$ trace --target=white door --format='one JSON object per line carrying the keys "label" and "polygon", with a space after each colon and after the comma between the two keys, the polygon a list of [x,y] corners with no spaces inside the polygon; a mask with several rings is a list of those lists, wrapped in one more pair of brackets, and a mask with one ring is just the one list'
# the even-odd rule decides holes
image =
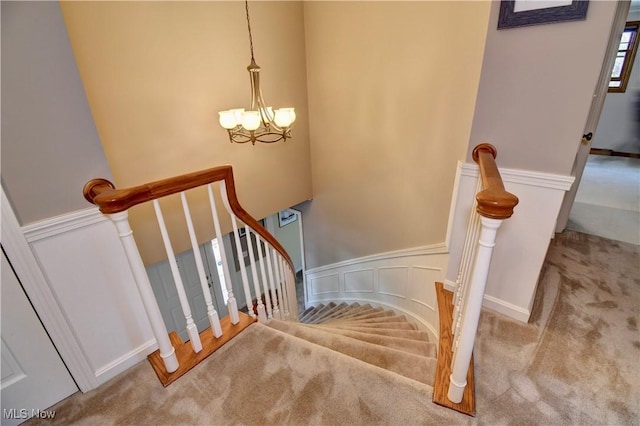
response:
{"label": "white door", "polygon": [[616,54],[617,54],[621,36],[624,29],[630,5],[630,1],[626,0],[618,3],[608,45],[607,51],[598,82],[593,95],[592,102],[582,138],[576,156],[573,167],[572,174],[575,178],[571,188],[565,195],[557,220],[555,232],[559,233],[563,232],[567,225],[571,209],[573,205],[585,166],[588,159],[591,147],[591,139],[596,130],[604,104],[608,88],[608,84],[611,79],[611,72]]}
{"label": "white door", "polygon": [[1,329],[0,333],[1,347],[1,382],[0,406],[2,410],[1,425],[16,425],[32,417],[45,418],[54,414],[44,410],[79,390],[53,345],[21,286],[3,251],[1,265]]}

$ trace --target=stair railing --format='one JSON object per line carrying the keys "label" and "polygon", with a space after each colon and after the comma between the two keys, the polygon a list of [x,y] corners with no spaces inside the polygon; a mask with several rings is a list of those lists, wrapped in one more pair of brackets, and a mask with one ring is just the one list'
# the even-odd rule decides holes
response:
{"label": "stair railing", "polygon": [[[223,328],[213,303],[186,195],[187,191],[206,185],[216,239],[222,243],[222,234],[212,185],[217,182],[219,186],[219,196],[231,220],[239,264],[244,265],[244,258],[240,242],[240,228],[245,229],[254,287],[252,294],[245,268],[240,266],[241,278],[246,300],[248,324],[256,320],[264,322],[273,317],[288,320],[297,320],[297,306],[295,284],[295,271],[291,259],[280,243],[254,218],[242,208],[237,198],[231,166],[221,166],[124,189],[118,189],[106,179],[93,179],[86,184],[83,190],[85,198],[100,209],[115,225],[125,252],[147,315],[159,348],[159,356],[166,371],[159,371],[150,356],[154,368],[165,386],[174,380],[170,375],[180,369],[184,372],[193,366],[183,365],[182,358],[188,363],[195,359],[199,362],[216,349],[208,347],[231,338],[223,335]],[[180,348],[176,353],[176,340],[169,336],[131,229],[128,219],[128,208],[148,202],[152,202],[187,327],[191,349]],[[180,193],[186,225],[196,262],[196,266],[206,305],[210,328],[199,333],[193,320],[189,304],[158,199]],[[234,294],[224,244],[219,245],[228,298],[229,319],[230,325],[238,325],[241,321],[236,298]],[[253,242],[254,238],[261,253],[263,243],[266,260],[261,255],[258,262],[261,273],[258,277]]]}
{"label": "stair railing", "polygon": [[518,204],[518,198],[505,190],[502,180],[495,161],[497,150],[492,144],[484,143],[475,147],[473,151],[473,159],[479,165],[480,175],[474,208],[472,208],[461,259],[454,297],[452,332],[453,334],[451,372],[447,397],[453,403],[461,403],[467,382],[467,376],[472,356],[482,304],[494,246],[496,241],[497,232],[504,220],[512,216],[514,207]]}

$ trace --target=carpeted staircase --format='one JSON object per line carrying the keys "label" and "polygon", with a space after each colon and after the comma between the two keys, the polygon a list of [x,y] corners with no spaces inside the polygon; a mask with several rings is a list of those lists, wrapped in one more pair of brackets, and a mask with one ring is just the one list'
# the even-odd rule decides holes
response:
{"label": "carpeted staircase", "polygon": [[433,385],[435,374],[437,349],[435,344],[429,341],[428,333],[418,330],[417,326],[391,311],[355,303],[350,305],[345,303],[337,304],[332,302],[307,309],[300,317],[300,323],[287,322],[274,319],[267,322],[268,326],[294,336],[325,347],[378,367],[431,386]]}

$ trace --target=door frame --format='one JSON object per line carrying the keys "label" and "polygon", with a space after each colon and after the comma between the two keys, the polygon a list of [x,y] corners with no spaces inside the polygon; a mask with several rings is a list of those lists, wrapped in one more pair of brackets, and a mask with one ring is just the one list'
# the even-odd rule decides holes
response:
{"label": "door frame", "polygon": [[27,241],[3,187],[1,193],[1,242],[7,256],[20,280],[24,290],[32,304],[45,329],[76,383],[83,393],[98,387],[99,383],[80,345],[66,319],[63,311],[57,301],[38,262]]}
{"label": "door frame", "polygon": [[[630,0],[624,0],[618,2],[603,63],[598,81],[595,87],[591,105],[583,132],[584,136],[589,133],[595,134],[607,95],[611,72],[620,41],[620,37],[625,27],[630,7]],[[566,192],[556,221],[555,233],[562,233],[566,227],[589,155],[591,147],[591,139],[583,138],[578,147],[571,174],[575,179],[570,190]]]}

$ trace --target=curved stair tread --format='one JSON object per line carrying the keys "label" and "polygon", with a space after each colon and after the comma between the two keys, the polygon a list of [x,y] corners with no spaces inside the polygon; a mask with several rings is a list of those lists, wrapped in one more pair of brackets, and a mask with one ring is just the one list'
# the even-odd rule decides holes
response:
{"label": "curved stair tread", "polygon": [[[435,344],[426,340],[418,339],[409,339],[397,337],[366,333],[348,330],[328,328],[322,328],[323,331],[341,335],[369,343],[400,350],[417,355],[429,357],[437,357],[437,348]],[[300,324],[304,327],[315,328],[315,325]]]}
{"label": "curved stair tread", "polygon": [[320,315],[311,317],[303,322],[307,323],[314,323],[324,321],[333,317],[337,312],[340,312],[348,306],[350,306],[343,302],[343,303],[334,306],[333,308],[323,311]]}
{"label": "curved stair tread", "polygon": [[387,317],[370,318],[366,319],[346,320],[337,319],[337,320],[330,319],[330,320],[324,322],[325,324],[340,323],[346,323],[354,325],[366,325],[381,326],[387,323],[411,323],[403,316],[385,316]]}
{"label": "curved stair tread", "polygon": [[376,334],[394,337],[400,337],[410,339],[418,339],[422,340],[426,339],[429,340],[428,333],[418,330],[387,329],[373,328],[354,327],[346,325],[334,325],[316,324],[320,327],[324,327],[340,329],[363,332],[365,333]]}
{"label": "curved stair tread", "polygon": [[321,309],[323,309],[325,305],[323,304],[319,304],[318,306],[312,307],[306,309],[303,314],[299,316],[299,321],[301,321],[301,322],[305,320],[311,316],[316,312]]}
{"label": "curved stair tread", "polygon": [[432,386],[434,381],[436,364],[436,359],[404,352],[396,349],[388,348],[332,333],[318,329],[313,329],[294,323],[275,320],[268,321],[267,326],[286,332],[292,335],[347,355],[373,365],[380,367],[425,384]]}
{"label": "curved stair tread", "polygon": [[382,308],[374,308],[370,305],[366,304],[356,309],[352,310],[348,308],[336,314],[333,318],[350,318],[365,314],[371,313],[374,311],[382,311]]}
{"label": "curved stair tread", "polygon": [[359,323],[353,324],[349,321],[340,322],[335,321],[333,322],[327,322],[317,325],[347,326],[363,328],[368,328],[390,330],[411,330],[416,331],[419,329],[415,324],[407,322],[390,322],[386,323],[374,324]]}
{"label": "curved stair tread", "polygon": [[[331,318],[340,318],[348,316],[355,315],[361,312],[366,311],[373,309],[370,305],[359,306],[361,305],[355,303],[351,305],[343,304],[337,306],[341,306],[341,308],[336,310],[331,313]],[[315,307],[311,307],[306,310],[304,316],[300,318],[300,321],[305,321],[309,319],[317,312],[325,307],[325,304],[320,304]]]}
{"label": "curved stair tread", "polygon": [[332,311],[338,305],[333,302],[331,302],[324,306],[320,309],[316,310],[305,319],[305,323],[307,321],[313,321],[314,319],[321,318],[328,312]]}
{"label": "curved stair tread", "polygon": [[351,321],[360,320],[374,319],[379,318],[386,318],[396,316],[395,312],[383,310],[382,308],[374,308],[376,309],[369,312],[365,312],[359,315],[347,317],[334,318],[337,320]]}

